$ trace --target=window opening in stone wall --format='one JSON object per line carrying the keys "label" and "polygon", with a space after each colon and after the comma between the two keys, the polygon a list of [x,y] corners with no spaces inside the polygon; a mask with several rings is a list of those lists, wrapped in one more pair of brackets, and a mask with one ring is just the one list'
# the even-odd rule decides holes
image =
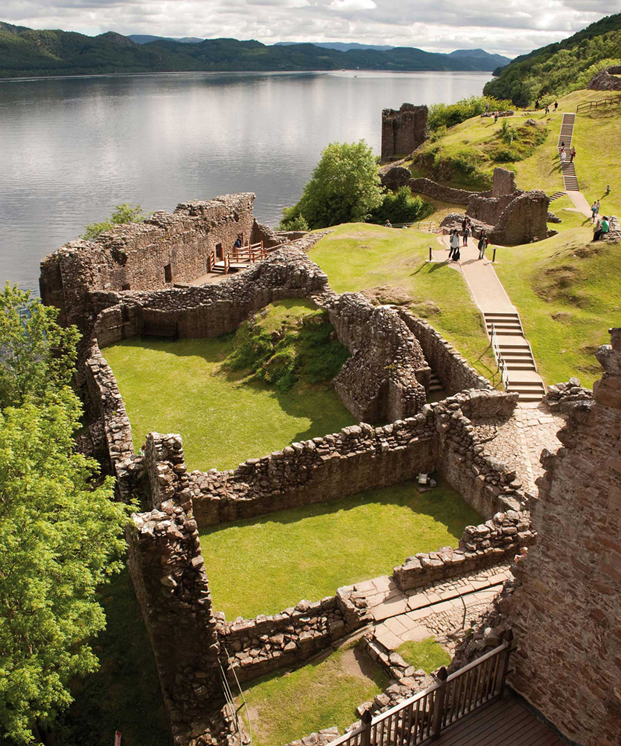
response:
{"label": "window opening in stone wall", "polygon": [[122,289],[123,291],[127,291],[131,290],[131,285],[128,283],[122,285]]}
{"label": "window opening in stone wall", "polygon": [[165,277],[165,282],[169,283],[172,282],[172,269],[170,264],[169,264],[164,267]]}

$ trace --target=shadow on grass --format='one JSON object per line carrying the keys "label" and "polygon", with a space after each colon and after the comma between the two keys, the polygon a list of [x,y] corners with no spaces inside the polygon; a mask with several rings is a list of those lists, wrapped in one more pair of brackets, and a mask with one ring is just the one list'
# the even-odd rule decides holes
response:
{"label": "shadow on grass", "polygon": [[74,683],[71,691],[75,701],[53,729],[49,743],[59,746],[111,746],[114,742],[115,730],[121,732],[123,746],[173,746],[151,647],[128,572],[124,571],[102,590],[102,603],[106,612],[107,627],[91,644],[100,662],[99,670]]}
{"label": "shadow on grass", "polygon": [[[472,513],[468,516],[478,520],[478,516],[462,499],[457,493],[440,480],[437,488],[422,494],[418,493],[412,480],[383,488],[368,490],[351,496],[336,498],[328,502],[320,502],[310,505],[275,512],[226,524],[221,524],[200,530],[201,537],[226,531],[230,527],[258,526],[276,523],[285,525],[295,523],[308,518],[333,515],[337,513],[345,513],[366,505],[410,507],[413,513],[430,517],[446,528],[448,532],[457,543],[461,537],[464,529],[464,513]],[[402,494],[405,486],[411,486],[411,493],[406,496]]]}

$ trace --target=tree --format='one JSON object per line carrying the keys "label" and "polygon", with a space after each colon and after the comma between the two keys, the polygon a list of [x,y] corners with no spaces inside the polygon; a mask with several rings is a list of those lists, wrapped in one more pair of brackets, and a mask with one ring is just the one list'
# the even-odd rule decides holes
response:
{"label": "tree", "polygon": [[75,452],[73,435],[80,425],[81,403],[68,385],[75,357],[76,329],[62,330],[56,323],[56,312],[9,285],[0,297],[0,378],[3,400],[0,416],[0,733],[15,743],[30,743],[33,739],[32,729],[70,703],[69,678],[91,672],[98,664],[87,640],[105,626],[104,613],[96,598],[96,588],[121,567],[125,546],[121,535],[131,507],[113,501],[113,479],[96,484],[97,463]]}
{"label": "tree", "polygon": [[137,205],[124,203],[116,206],[114,211],[110,217],[104,221],[87,225],[82,236],[86,241],[95,238],[103,232],[110,230],[116,225],[131,223],[139,223],[143,222],[147,216],[142,210],[141,206]]}
{"label": "tree", "polygon": [[75,327],[64,329],[56,323],[59,311],[53,307],[43,305],[39,300],[33,298],[30,291],[23,291],[7,283],[0,295],[0,409],[10,405],[19,407],[27,397],[39,399],[51,388],[59,390],[70,383],[73,374],[79,333]]}
{"label": "tree", "polygon": [[371,148],[362,140],[357,143],[332,143],[325,148],[309,182],[305,186],[301,200],[295,206],[287,209],[281,227],[287,229],[292,222],[302,217],[311,229],[316,229],[349,222],[363,222],[367,220],[371,212],[382,203],[382,190],[375,157]]}

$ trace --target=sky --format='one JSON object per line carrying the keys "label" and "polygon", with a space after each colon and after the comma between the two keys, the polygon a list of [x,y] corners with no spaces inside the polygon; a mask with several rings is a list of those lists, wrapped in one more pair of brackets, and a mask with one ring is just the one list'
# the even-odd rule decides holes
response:
{"label": "sky", "polygon": [[112,30],[124,34],[147,34],[182,37],[255,39],[267,44],[283,41],[335,41],[417,47],[434,52],[449,52],[459,48],[481,48],[512,57],[562,39],[609,14],[621,12],[621,0],[440,0],[59,0],[2,0],[0,4],[0,20],[37,29],[58,28],[94,35]]}

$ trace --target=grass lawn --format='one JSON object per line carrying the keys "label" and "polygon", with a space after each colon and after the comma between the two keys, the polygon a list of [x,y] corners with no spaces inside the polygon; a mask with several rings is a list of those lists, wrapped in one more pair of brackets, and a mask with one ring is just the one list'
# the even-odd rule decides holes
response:
{"label": "grass lawn", "polygon": [[413,641],[407,642],[398,647],[396,652],[401,655],[406,662],[418,670],[421,669],[428,673],[434,672],[442,666],[448,666],[451,660],[451,656],[438,644],[432,636],[422,641]]}
{"label": "grass lawn", "polygon": [[148,432],[179,433],[183,436],[186,462],[190,470],[231,469],[247,458],[266,455],[291,443],[338,431],[343,427],[354,424],[354,420],[330,386],[297,384],[292,390],[283,393],[266,383],[246,380],[245,373],[233,373],[223,365],[234,347],[231,334],[215,339],[183,339],[175,341],[127,340],[105,349],[103,353],[114,372],[130,418],[135,449],[142,447]]}
{"label": "grass lawn", "polygon": [[331,288],[337,292],[382,290],[379,295],[382,302],[396,302],[410,307],[416,315],[425,317],[483,375],[489,378],[496,369],[481,317],[460,274],[446,264],[426,264],[429,246],[438,249],[437,236],[411,229],[404,230],[366,224],[346,224],[335,228],[312,249],[310,256],[328,275]]}
{"label": "grass lawn", "polygon": [[503,248],[498,255],[496,270],[512,301],[519,310],[527,337],[531,344],[540,373],[548,385],[566,380],[573,376],[579,377],[583,385],[590,387],[601,375],[602,371],[593,354],[599,345],[609,343],[608,328],[621,325],[621,251],[618,245],[601,242],[589,243],[593,230],[589,227],[567,229],[547,241],[511,248]]}
{"label": "grass lawn", "polygon": [[254,746],[279,746],[329,727],[338,726],[340,732],[357,720],[356,707],[366,701],[370,700],[383,691],[388,684],[388,679],[378,666],[359,653],[356,649],[344,647],[321,659],[285,674],[280,673],[252,682],[244,692],[251,724]]}
{"label": "grass lawn", "polygon": [[106,612],[107,628],[92,643],[101,665],[98,671],[77,682],[71,689],[75,701],[53,730],[54,743],[75,746],[109,746],[113,744],[115,731],[121,731],[123,746],[173,746],[151,647],[129,575],[125,570],[103,590],[102,602]]}
{"label": "grass lawn", "polygon": [[315,601],[335,593],[338,587],[389,573],[409,556],[419,552],[434,551],[443,546],[456,546],[465,526],[479,523],[480,517],[449,487],[441,485],[431,492],[419,495],[411,481],[379,490],[372,490],[336,501],[273,513],[261,517],[201,530],[201,544],[215,609],[224,612],[229,620],[240,616],[251,618],[259,614],[275,614],[305,599]]}

